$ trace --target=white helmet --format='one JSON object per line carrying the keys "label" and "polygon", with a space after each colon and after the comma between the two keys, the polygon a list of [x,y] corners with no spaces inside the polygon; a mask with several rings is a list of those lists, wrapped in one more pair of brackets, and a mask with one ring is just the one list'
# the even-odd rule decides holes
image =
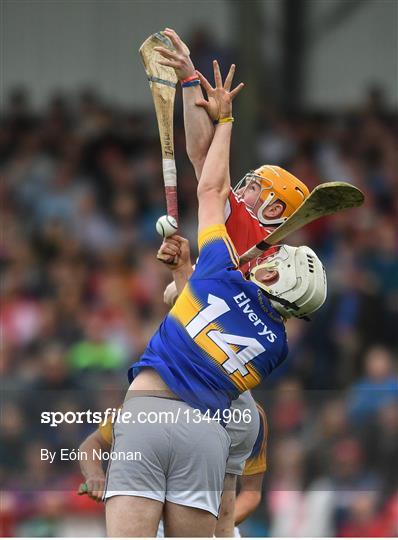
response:
{"label": "white helmet", "polygon": [[[306,246],[294,247],[286,245],[281,245],[278,250],[261,261],[250,272],[250,279],[260,287],[271,300],[272,304],[281,315],[288,318],[292,316],[303,318],[320,308],[325,301],[327,294],[327,286],[325,270],[321,262],[313,250]],[[277,270],[278,278],[276,282],[269,285],[260,282],[259,271],[264,270]]]}

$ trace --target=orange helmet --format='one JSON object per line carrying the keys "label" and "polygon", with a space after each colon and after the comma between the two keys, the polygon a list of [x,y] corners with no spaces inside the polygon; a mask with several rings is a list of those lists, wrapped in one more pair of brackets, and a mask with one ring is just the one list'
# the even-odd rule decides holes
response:
{"label": "orange helmet", "polygon": [[[257,211],[256,215],[262,225],[280,225],[300,206],[310,193],[306,185],[293,175],[287,171],[280,167],[271,165],[263,165],[257,169],[248,173],[238,185],[236,189],[238,189],[243,185],[248,186],[252,181],[256,181],[261,184],[261,189],[259,197],[253,207],[257,205],[258,201],[262,201]],[[284,209],[280,217],[274,220],[268,219],[263,216],[263,209],[280,199],[284,205]]]}

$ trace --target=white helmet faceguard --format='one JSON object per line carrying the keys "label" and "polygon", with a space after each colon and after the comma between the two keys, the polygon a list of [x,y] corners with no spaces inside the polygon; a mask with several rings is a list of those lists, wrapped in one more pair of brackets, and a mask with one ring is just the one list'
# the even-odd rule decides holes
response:
{"label": "white helmet faceguard", "polygon": [[[325,271],[321,262],[313,250],[306,246],[294,247],[286,245],[281,245],[276,253],[271,254],[253,268],[250,272],[250,279],[260,287],[271,300],[272,304],[281,315],[288,318],[292,316],[303,318],[320,308],[325,301],[327,294],[327,285]],[[267,285],[261,282],[261,273],[265,270],[271,271],[275,269],[278,273],[278,278],[275,283]]]}

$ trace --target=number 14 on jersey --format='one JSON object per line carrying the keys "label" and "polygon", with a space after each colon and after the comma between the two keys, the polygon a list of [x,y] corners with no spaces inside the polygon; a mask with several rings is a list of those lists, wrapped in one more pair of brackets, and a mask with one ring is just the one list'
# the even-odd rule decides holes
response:
{"label": "number 14 on jersey", "polygon": [[[237,371],[243,376],[247,375],[249,372],[246,365],[265,351],[263,345],[255,338],[232,334],[225,333],[215,329],[209,329],[207,335],[217,347],[223,351],[227,357],[225,361],[221,363],[222,368],[230,375]],[[209,293],[207,300],[208,305],[199,312],[187,325],[186,329],[191,338],[195,341],[201,332],[212,323],[231,310],[227,303],[223,299]]]}

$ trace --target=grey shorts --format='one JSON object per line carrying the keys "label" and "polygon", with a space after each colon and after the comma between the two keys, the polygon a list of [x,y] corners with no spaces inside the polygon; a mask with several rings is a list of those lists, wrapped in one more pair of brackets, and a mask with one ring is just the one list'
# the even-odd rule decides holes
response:
{"label": "grey shorts", "polygon": [[142,396],[128,399],[123,405],[122,414],[131,413],[129,423],[118,422],[114,423],[114,444],[112,450],[112,457],[108,469],[105,499],[118,495],[138,496],[203,509],[217,516],[220,503],[230,442],[230,438],[225,428],[215,421],[204,418],[185,403],[181,401],[156,397]]}
{"label": "grey shorts", "polygon": [[260,422],[258,410],[250,391],[246,391],[231,403],[231,422],[228,423],[226,428],[231,440],[231,444],[226,469],[227,473],[238,475],[242,475],[245,463],[251,453],[259,432]]}

